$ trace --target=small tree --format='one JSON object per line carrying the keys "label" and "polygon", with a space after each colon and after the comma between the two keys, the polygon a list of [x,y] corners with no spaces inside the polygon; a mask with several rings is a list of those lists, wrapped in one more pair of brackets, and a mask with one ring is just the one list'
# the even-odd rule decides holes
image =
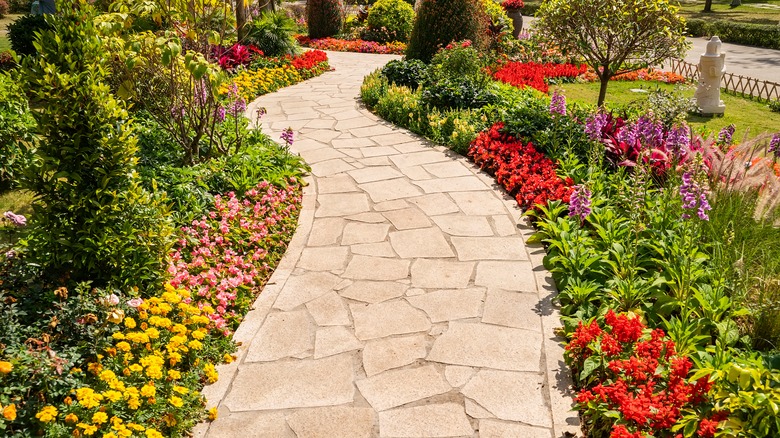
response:
{"label": "small tree", "polygon": [[679,8],[670,4],[669,0],[545,0],[538,12],[535,28],[540,35],[558,44],[562,50],[581,56],[596,71],[601,83],[598,101],[599,106],[603,105],[609,80],[614,76],[659,63],[669,58],[684,56],[688,46],[684,36],[685,20],[677,14]]}

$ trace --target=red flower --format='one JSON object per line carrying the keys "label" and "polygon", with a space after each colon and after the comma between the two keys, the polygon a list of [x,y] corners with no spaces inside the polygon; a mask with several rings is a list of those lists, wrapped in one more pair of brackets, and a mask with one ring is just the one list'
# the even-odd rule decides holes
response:
{"label": "red flower", "polygon": [[638,432],[632,433],[623,425],[614,425],[610,434],[610,438],[644,438],[644,435]]}
{"label": "red flower", "polygon": [[606,315],[605,318],[606,323],[612,327],[612,334],[622,343],[636,342],[641,337],[644,326],[638,317],[629,318],[628,315],[622,314],[618,316],[610,309]]}
{"label": "red flower", "polygon": [[587,71],[587,66],[584,64],[578,67],[571,64],[557,64],[551,63],[543,64],[539,64],[532,62],[525,63],[515,62],[508,62],[492,73],[493,78],[520,88],[529,86],[545,93],[548,91],[548,85],[544,80],[548,78],[569,77],[573,78]]}

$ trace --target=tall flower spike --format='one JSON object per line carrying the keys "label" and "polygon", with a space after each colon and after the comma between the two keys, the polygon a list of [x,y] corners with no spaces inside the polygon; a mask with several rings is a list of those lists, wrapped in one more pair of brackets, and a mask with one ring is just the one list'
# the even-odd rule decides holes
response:
{"label": "tall flower spike", "polygon": [[735,124],[730,124],[729,126],[725,127],[719,132],[718,137],[717,143],[724,146],[731,145],[733,135],[735,131]]}
{"label": "tall flower spike", "polygon": [[780,158],[780,133],[775,133],[772,137],[772,138],[769,144],[768,151],[769,153],[773,153],[775,158]]}
{"label": "tall flower spike", "polygon": [[574,187],[574,191],[571,196],[569,207],[569,217],[577,217],[581,222],[584,221],[591,212],[591,207],[590,209],[591,202],[590,198],[592,194],[584,184],[581,184]]}
{"label": "tall flower spike", "polygon": [[292,145],[294,140],[294,134],[293,129],[289,127],[283,131],[280,137],[285,143],[288,147]]}
{"label": "tall flower spike", "polygon": [[553,94],[551,98],[551,104],[550,102],[549,112],[554,115],[557,114],[562,115],[566,115],[566,99],[564,95],[559,93],[557,89]]}

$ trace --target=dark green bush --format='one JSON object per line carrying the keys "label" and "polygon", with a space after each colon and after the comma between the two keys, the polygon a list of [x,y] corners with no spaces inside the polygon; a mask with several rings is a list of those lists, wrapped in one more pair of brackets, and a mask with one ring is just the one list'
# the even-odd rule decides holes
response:
{"label": "dark green bush", "polygon": [[770,101],[768,105],[771,111],[776,112],[780,112],[780,99],[775,99],[777,100]]}
{"label": "dark green bush", "polygon": [[402,0],[378,0],[368,11],[367,23],[368,25],[368,33],[372,35],[372,40],[380,43],[384,43],[392,41],[400,41],[404,42],[408,40],[412,30],[415,15],[413,7]]}
{"label": "dark green bush", "polygon": [[432,83],[427,84],[422,92],[422,102],[426,105],[432,106],[440,109],[451,108],[479,108],[499,101],[500,97],[494,88],[490,85],[487,86],[479,80],[469,76],[465,76],[460,78],[448,78]]}
{"label": "dark green bush", "polygon": [[30,112],[26,98],[16,82],[8,74],[0,73],[0,146],[0,191],[14,186],[20,174],[30,160],[30,152],[27,146],[31,138],[31,132],[34,126],[34,121]]}
{"label": "dark green bush", "polygon": [[134,127],[122,102],[113,97],[106,82],[108,55],[94,25],[94,9],[82,0],[70,0],[59,9],[64,13],[52,19],[53,28],[41,32],[39,56],[25,58],[21,75],[25,91],[40,109],[33,112],[39,137],[34,160],[25,175],[24,186],[36,195],[27,250],[31,261],[43,266],[48,276],[75,281],[91,281],[94,286],[110,285],[116,287],[147,286],[160,280],[173,232],[159,205],[141,186],[136,169],[137,140],[134,136]]}
{"label": "dark green bush", "polygon": [[392,60],[382,69],[382,73],[390,83],[409,87],[415,89],[423,82],[427,76],[427,65],[421,61],[416,59],[410,60]]}
{"label": "dark green bush", "polygon": [[409,59],[419,59],[425,62],[429,62],[439,49],[454,41],[471,40],[477,48],[484,48],[487,43],[487,30],[489,19],[478,0],[423,0],[419,7],[406,54]]}
{"label": "dark green bush", "polygon": [[7,0],[8,5],[9,9],[8,13],[15,14],[25,14],[30,12],[31,2],[30,0]]}
{"label": "dark green bush", "polygon": [[333,36],[340,32],[344,22],[344,17],[343,6],[340,0],[308,0],[306,9],[308,29],[310,38],[321,38]]}
{"label": "dark green bush", "polygon": [[248,29],[246,42],[255,45],[267,56],[276,57],[295,53],[297,47],[296,42],[293,36],[297,31],[297,27],[294,21],[282,11],[271,13],[263,13],[262,17],[254,20],[247,25]]}
{"label": "dark green bush", "polygon": [[686,22],[687,26],[687,32],[694,37],[718,35],[722,41],[732,43],[774,49],[780,49],[780,25],[764,25],[721,20],[688,19]]}
{"label": "dark green bush", "polygon": [[23,56],[32,55],[36,53],[36,49],[33,44],[36,38],[35,33],[50,28],[43,15],[27,15],[20,17],[8,26],[8,36],[12,48],[18,55]]}

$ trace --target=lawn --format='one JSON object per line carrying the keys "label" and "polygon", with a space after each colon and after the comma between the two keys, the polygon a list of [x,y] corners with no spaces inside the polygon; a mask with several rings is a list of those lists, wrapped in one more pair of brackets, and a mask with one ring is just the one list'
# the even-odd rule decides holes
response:
{"label": "lawn", "polygon": [[[780,131],[780,113],[771,112],[766,104],[725,93],[721,93],[721,98],[726,106],[726,111],[723,117],[710,117],[689,116],[687,122],[695,129],[704,129],[715,134],[723,127],[733,124],[737,127],[735,138],[740,140],[747,132],[750,137],[766,132],[772,133]],[[647,98],[647,93],[631,91],[641,89],[649,91],[659,88],[669,91],[673,90],[675,86],[663,83],[640,81],[633,82],[621,81],[614,81],[609,84],[606,100],[606,107],[615,107],[624,105]],[[569,101],[576,101],[588,104],[596,104],[599,88],[599,82],[593,83],[564,84],[555,87],[560,87]],[[685,96],[692,97],[696,87],[690,84],[683,87]]]}

